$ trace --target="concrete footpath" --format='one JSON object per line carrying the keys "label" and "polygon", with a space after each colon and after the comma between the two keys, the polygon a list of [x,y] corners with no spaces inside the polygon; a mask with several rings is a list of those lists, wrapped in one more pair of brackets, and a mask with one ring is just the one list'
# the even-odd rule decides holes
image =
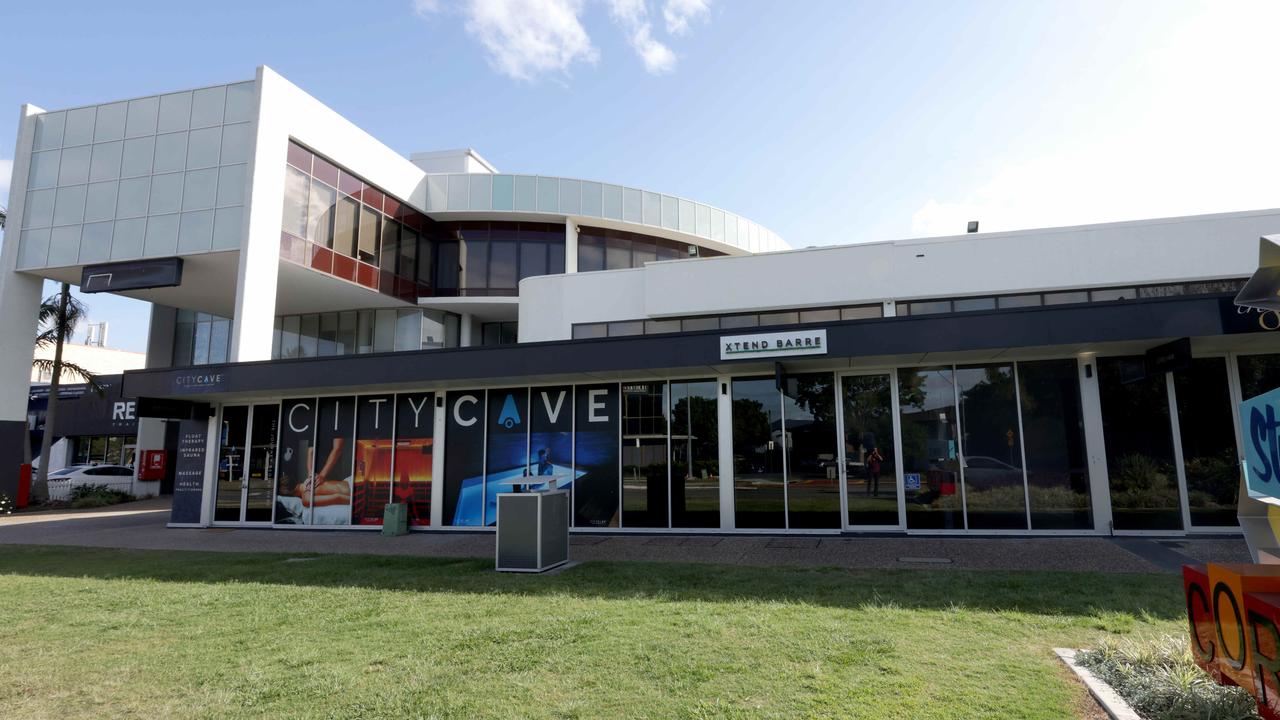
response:
{"label": "concrete footpath", "polygon": [[[576,534],[571,537],[572,560],[648,561],[763,566],[873,568],[1047,570],[1091,570],[1107,572],[1178,572],[1183,562],[1249,562],[1249,556],[1243,538],[1229,537],[1167,539],[1090,537],[903,537],[632,534],[626,535]],[[302,531],[234,528],[166,529],[169,498],[155,498],[102,509],[32,512],[0,517],[0,544],[39,544],[138,549],[240,552],[337,553],[493,558],[492,533],[451,531],[419,532],[391,539],[371,530]]]}

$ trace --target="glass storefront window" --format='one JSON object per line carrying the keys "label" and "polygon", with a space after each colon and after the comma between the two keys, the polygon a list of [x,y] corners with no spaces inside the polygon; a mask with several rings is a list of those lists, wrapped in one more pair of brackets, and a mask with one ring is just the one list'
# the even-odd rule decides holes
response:
{"label": "glass storefront window", "polygon": [[968,529],[1027,529],[1026,502],[1013,368],[1010,364],[956,368],[955,375],[960,401],[960,422],[964,496]]}
{"label": "glass storefront window", "polygon": [[899,525],[896,466],[896,450],[894,440],[891,377],[887,374],[842,377],[848,525]]}
{"label": "glass storefront window", "polygon": [[773,377],[736,379],[732,380],[732,395],[735,525],[739,528],[761,528],[780,529],[785,527],[784,479],[780,396]]}
{"label": "glass storefront window", "polygon": [[829,373],[803,373],[786,376],[782,401],[786,472],[786,496],[788,512],[788,527],[794,529],[837,529],[841,527],[839,474],[834,374]]}
{"label": "glass storefront window", "polygon": [[245,406],[227,406],[222,409],[215,486],[215,500],[213,518],[214,522],[238,522],[240,518],[242,481],[244,476],[244,466],[246,461],[245,444],[247,437],[249,408]]}
{"label": "glass storefront window", "polygon": [[898,371],[900,422],[907,529],[963,529],[957,430],[956,389],[953,369],[948,368],[903,368]]}
{"label": "glass storefront window", "polygon": [[306,238],[312,242],[327,248],[333,247],[334,241],[334,231],[335,209],[337,201],[337,190],[317,180],[312,179],[308,207]]}
{"label": "glass storefront window", "polygon": [[289,166],[286,171],[282,226],[284,231],[300,238],[305,238],[307,234],[307,216],[309,179],[307,174]]}
{"label": "glass storefront window", "polygon": [[640,382],[622,384],[622,425],[621,448],[622,475],[622,527],[664,528],[669,526],[668,507],[667,387],[665,382]]}
{"label": "glass storefront window", "polygon": [[720,526],[719,498],[719,460],[717,383],[712,380],[674,382],[670,384],[671,452],[671,525],[676,528],[716,528]]}
{"label": "glass storefront window", "polygon": [[1280,354],[1265,354],[1261,355],[1245,355],[1237,357],[1237,365],[1239,373],[1241,396],[1242,400],[1247,400],[1280,387]]}
{"label": "glass storefront window", "polygon": [[1241,478],[1225,358],[1216,357],[1194,358],[1190,367],[1173,373],[1183,462],[1191,526],[1210,527],[1237,526],[1237,503]]}
{"label": "glass storefront window", "polygon": [[1093,523],[1077,364],[1074,359],[1019,362],[1017,366],[1020,392],[1026,466],[1032,529],[1093,529]]}
{"label": "glass storefront window", "polygon": [[1165,375],[1144,376],[1142,356],[1101,358],[1097,360],[1113,522],[1115,530],[1182,530],[1181,505],[1173,447],[1166,379]]}

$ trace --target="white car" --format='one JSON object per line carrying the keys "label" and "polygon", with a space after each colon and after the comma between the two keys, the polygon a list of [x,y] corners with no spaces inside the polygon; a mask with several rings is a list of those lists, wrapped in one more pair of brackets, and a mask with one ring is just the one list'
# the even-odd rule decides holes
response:
{"label": "white car", "polygon": [[50,500],[68,500],[72,489],[77,486],[104,485],[110,488],[126,491],[130,490],[134,473],[133,468],[117,465],[101,464],[97,465],[71,465],[52,472],[48,475],[48,492]]}

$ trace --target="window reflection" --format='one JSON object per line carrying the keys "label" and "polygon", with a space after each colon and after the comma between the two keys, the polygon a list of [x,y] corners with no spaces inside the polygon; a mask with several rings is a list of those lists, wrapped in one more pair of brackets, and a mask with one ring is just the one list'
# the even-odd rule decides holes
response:
{"label": "window reflection", "polygon": [[622,476],[622,527],[668,528],[668,458],[667,437],[668,432],[666,382],[642,382],[622,384],[623,407],[621,447]]}
{"label": "window reflection", "polygon": [[891,377],[887,374],[860,376],[849,376],[842,379],[848,513],[848,525],[898,525],[898,507],[895,448],[893,430]]}
{"label": "window reflection", "polygon": [[959,485],[959,461],[956,429],[955,380],[952,368],[905,368],[898,370],[900,422],[907,523],[908,529],[960,529],[964,527]]}
{"label": "window reflection", "polygon": [[711,380],[701,381],[672,382],[670,386],[671,450],[671,512],[672,528],[715,528],[720,526],[719,497],[718,412],[717,383]]}
{"label": "window reflection", "polygon": [[1114,529],[1120,530],[1182,530],[1181,504],[1173,448],[1165,374],[1144,376],[1143,357],[1100,358],[1097,362]]}
{"label": "window reflection", "polygon": [[732,395],[735,525],[739,528],[785,528],[785,519],[781,434],[781,407],[779,395],[773,378],[733,379]]}
{"label": "window reflection", "polygon": [[1011,364],[956,368],[955,374],[960,400],[960,428],[963,434],[962,443],[964,496],[968,529],[1027,529],[1026,498],[1022,468],[1021,445],[1014,385],[1014,374]]}
{"label": "window reflection", "polygon": [[1241,481],[1228,383],[1226,362],[1223,357],[1193,358],[1190,368],[1173,372],[1184,467],[1191,524],[1200,527],[1233,526],[1238,525],[1237,510],[1238,493]]}
{"label": "window reflection", "polygon": [[786,449],[787,506],[789,527],[801,529],[837,529],[841,527],[835,390],[834,377],[831,373],[789,374],[784,381],[783,415]]}
{"label": "window reflection", "polygon": [[1074,359],[1017,363],[1028,487],[1032,529],[1091,529],[1093,525],[1077,365]]}

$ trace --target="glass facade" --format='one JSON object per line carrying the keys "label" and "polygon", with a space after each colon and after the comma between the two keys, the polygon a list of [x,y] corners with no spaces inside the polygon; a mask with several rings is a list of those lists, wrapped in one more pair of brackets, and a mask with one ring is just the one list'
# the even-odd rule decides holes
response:
{"label": "glass facade", "polygon": [[696,257],[711,257],[724,255],[724,253],[695,245],[629,232],[581,226],[579,230],[578,243],[578,272],[639,268],[648,262]]}
{"label": "glass facade", "polygon": [[77,436],[72,438],[72,447],[69,457],[69,465],[109,464],[116,465],[133,466],[136,449],[136,438],[132,436],[114,436]]}
{"label": "glass facade", "polygon": [[700,381],[674,381],[670,383],[671,455],[671,523],[676,528],[715,528],[720,526],[718,410],[716,390],[717,384],[714,380]]}
{"label": "glass facade", "polygon": [[1182,530],[1183,526],[1177,468],[1171,426],[1168,388],[1165,374],[1146,375],[1143,357],[1106,357],[1097,359],[1113,521],[1115,530]]}
{"label": "glass facade", "polygon": [[958,442],[955,373],[951,367],[938,368],[899,369],[898,376],[904,494],[906,503],[906,521],[908,529],[941,529],[956,530],[965,528],[960,490],[960,466]]}
{"label": "glass facade", "polygon": [[739,313],[717,316],[706,316],[652,320],[637,320],[575,324],[572,328],[572,339],[583,339],[715,330],[733,330],[791,324],[819,323],[880,318],[883,311],[882,304],[761,313]]}
{"label": "glass facade", "polygon": [[1228,383],[1226,358],[1218,357],[1193,358],[1190,367],[1173,373],[1180,441],[1191,526],[1220,527],[1237,525],[1237,502],[1241,478]]}
{"label": "glass facade", "polygon": [[417,308],[393,309],[382,308],[313,314],[276,317],[272,358],[322,357],[387,352],[398,352],[458,347],[460,335],[460,316],[448,312]]}
{"label": "glass facade", "polygon": [[860,375],[842,378],[846,485],[849,526],[873,525],[895,526],[899,523],[895,441],[894,443],[892,386],[890,374]]}
{"label": "glass facade", "polygon": [[622,526],[627,527],[664,528],[670,526],[669,501],[669,435],[667,385],[664,381],[622,384],[622,425],[621,448],[622,478]]}
{"label": "glass facade", "polygon": [[1022,444],[1012,365],[988,365],[976,367],[958,367],[955,372],[959,403],[964,495],[968,529],[1027,529],[1026,499],[1021,454]]}
{"label": "glass facade", "polygon": [[280,253],[281,258],[410,302],[435,294],[434,223],[424,215],[375,186],[296,143],[290,141],[287,159]]}
{"label": "glass facade", "polygon": [[1031,527],[1036,530],[1092,529],[1093,523],[1077,362],[1073,358],[1017,363],[1023,439],[1023,449],[1026,465]]}
{"label": "glass facade", "polygon": [[782,411],[780,395],[773,378],[758,378],[734,379],[731,384],[733,433],[733,489],[735,524],[736,528],[765,528],[780,529],[785,527],[786,515],[782,441]]}
{"label": "glass facade", "polygon": [[180,309],[176,315],[172,357],[172,366],[182,367],[224,363],[228,361],[231,330],[231,323],[229,319],[202,312]]}
{"label": "glass facade", "polygon": [[[515,296],[522,278],[565,272],[565,225],[553,223],[469,221],[437,222],[376,186],[293,141],[288,148],[280,254],[284,259],[407,301],[430,296]],[[581,227],[579,237],[579,271],[637,267],[652,260],[724,254],[707,248],[631,233]]]}
{"label": "glass facade", "polygon": [[246,82],[38,114],[26,188],[13,188],[14,193],[25,191],[20,233],[12,235],[18,246],[17,268],[32,269],[232,250],[242,245],[247,163],[252,142],[250,127],[254,112],[255,82]]}

